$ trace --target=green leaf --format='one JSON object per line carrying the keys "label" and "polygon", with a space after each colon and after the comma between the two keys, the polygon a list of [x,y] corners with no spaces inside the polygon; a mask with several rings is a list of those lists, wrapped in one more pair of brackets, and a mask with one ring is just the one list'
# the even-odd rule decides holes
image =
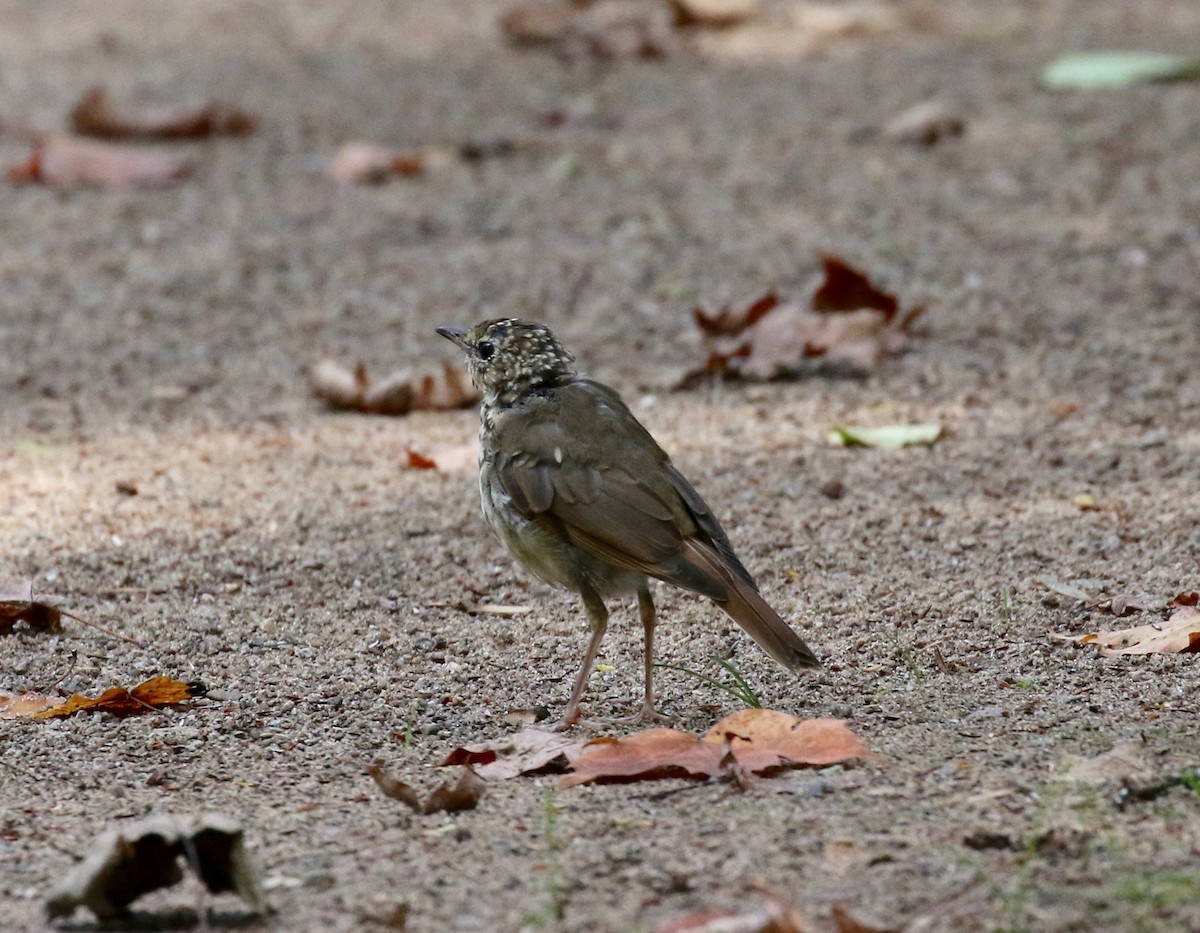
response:
{"label": "green leaf", "polygon": [[1125,87],[1136,83],[1200,78],[1200,57],[1189,57],[1155,52],[1133,51],[1101,51],[1064,56],[1047,66],[1041,74],[1041,84],[1050,89],[1100,89]]}
{"label": "green leaf", "polygon": [[933,443],[942,436],[942,427],[937,424],[917,424],[915,425],[898,425],[875,427],[853,427],[834,426],[830,433],[830,440],[834,443],[846,446],[878,447],[890,449],[898,449],[907,446]]}

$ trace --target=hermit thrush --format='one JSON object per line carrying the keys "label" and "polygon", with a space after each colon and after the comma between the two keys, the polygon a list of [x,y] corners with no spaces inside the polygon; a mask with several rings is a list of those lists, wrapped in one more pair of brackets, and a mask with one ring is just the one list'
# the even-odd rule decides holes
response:
{"label": "hermit thrush", "polygon": [[708,597],[750,634],[771,657],[791,670],[820,665],[812,651],[764,600],[709,508],[613,389],[575,373],[573,359],[546,327],[529,321],[504,319],[481,322],[469,331],[440,327],[437,332],[465,351],[472,380],[483,394],[480,439],[480,487],[484,516],[496,535],[523,566],[546,582],[580,594],[592,634],[559,728],[579,722],[581,700],[607,626],[606,596],[635,592],[644,629],[644,699],[638,720],[657,718],[653,704],[653,637],[656,615],[647,579],[653,577]]}

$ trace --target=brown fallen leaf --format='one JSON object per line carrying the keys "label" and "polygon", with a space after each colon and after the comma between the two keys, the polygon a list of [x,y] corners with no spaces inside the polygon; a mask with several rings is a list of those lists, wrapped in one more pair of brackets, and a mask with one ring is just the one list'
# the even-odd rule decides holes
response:
{"label": "brown fallen leaf", "polygon": [[334,156],[327,171],[332,179],[343,184],[380,184],[393,177],[410,177],[422,174],[427,166],[428,154],[420,150],[399,150],[367,142],[351,142],[343,145]]}
{"label": "brown fallen leaf", "polygon": [[446,361],[420,370],[404,369],[394,371],[380,381],[373,381],[361,362],[352,371],[335,361],[327,359],[317,363],[309,372],[310,391],[335,409],[356,411],[361,413],[400,416],[416,410],[443,410],[460,408],[476,403],[480,397],[459,365]]}
{"label": "brown fallen leaf", "polygon": [[797,303],[782,303],[774,292],[768,292],[739,311],[726,307],[712,315],[697,307],[693,313],[708,353],[704,363],[685,375],[679,386],[686,389],[715,378],[771,379],[792,375],[815,358],[863,371],[876,367],[885,357],[902,352],[908,344],[910,328],[925,310],[921,304],[901,314],[898,298],[874,286],[867,276],[835,256],[822,256],[823,276],[807,307]]}
{"label": "brown fallen leaf", "polygon": [[27,719],[53,706],[58,702],[59,698],[54,696],[33,693],[19,694],[0,692],[0,719]]}
{"label": "brown fallen leaf", "polygon": [[805,765],[823,766],[868,755],[860,740],[839,720],[804,720],[776,710],[743,710],[722,719],[701,738],[672,729],[654,728],[623,738],[602,737],[587,744],[569,759],[573,770],[558,781],[561,789],[598,780],[642,780],[668,777],[711,778],[728,773],[727,752],[741,773],[768,775],[787,768]]}
{"label": "brown fallen leaf", "polygon": [[165,676],[159,676],[150,679],[131,689],[115,688],[106,691],[97,698],[89,698],[76,694],[59,705],[34,714],[31,718],[38,719],[63,718],[79,712],[107,712],[119,717],[139,714],[166,707],[176,707],[204,694],[205,688],[199,683],[184,683]]}
{"label": "brown fallen leaf", "polygon": [[436,469],[438,465],[436,461],[410,448],[407,451],[407,460],[409,468],[414,469]]}
{"label": "brown fallen leaf", "polygon": [[422,809],[423,814],[430,814],[438,812],[458,812],[474,809],[483,795],[485,788],[485,781],[467,764],[462,768],[457,780],[441,783],[428,797]]}
{"label": "brown fallen leaf", "polygon": [[32,581],[20,585],[5,583],[0,585],[0,634],[10,634],[23,628],[33,631],[54,633],[62,631],[62,612],[53,604],[33,598]]}
{"label": "brown fallen leaf", "polygon": [[377,762],[368,767],[367,772],[374,780],[381,792],[388,798],[398,800],[417,812],[421,812],[421,802],[417,789],[388,772]]}
{"label": "brown fallen leaf", "polygon": [[50,920],[70,916],[80,905],[89,908],[102,921],[120,917],[132,902],[145,893],[178,883],[183,877],[180,862],[191,868],[211,893],[234,892],[258,915],[271,912],[263,892],[259,871],[246,848],[243,828],[234,820],[214,813],[195,820],[173,816],[157,816],[120,826],[97,837],[88,856],[68,872],[47,896],[46,907]]}
{"label": "brown fallen leaf", "polygon": [[1098,632],[1076,636],[1050,632],[1052,640],[1083,645],[1097,644],[1103,656],[1187,653],[1200,652],[1200,610],[1192,606],[1181,606],[1165,621],[1109,632]]}
{"label": "brown fallen leaf", "polygon": [[767,709],[747,709],[730,714],[712,727],[704,737],[704,741],[718,746],[730,736],[731,748],[738,765],[750,771],[761,774],[775,769],[801,765],[823,766],[866,756],[867,752],[861,741],[841,720],[833,719],[804,720],[786,713]]}
{"label": "brown fallen leaf", "polygon": [[375,781],[380,790],[389,798],[398,800],[411,808],[415,812],[427,815],[438,812],[457,812],[475,808],[484,791],[485,783],[469,764],[463,764],[456,779],[444,781],[436,787],[422,803],[417,789],[384,770],[380,764],[374,763],[366,771]]}
{"label": "brown fallen leaf", "polygon": [[930,147],[943,140],[962,136],[966,129],[966,120],[944,102],[936,99],[921,102],[897,114],[885,123],[881,131],[882,138],[891,142]]}
{"label": "brown fallen leaf", "polygon": [[684,46],[672,31],[671,12],[665,5],[649,3],[641,0],[518,0],[501,16],[500,27],[507,39],[516,45],[543,48],[572,63],[582,62],[661,58],[680,50]]}
{"label": "brown fallen leaf", "polygon": [[1195,607],[1200,605],[1200,592],[1193,591],[1191,592],[1182,592],[1176,595],[1167,605],[1174,607]]}
{"label": "brown fallen leaf", "polygon": [[8,167],[7,178],[14,183],[38,183],[53,186],[93,186],[114,190],[163,186],[172,184],[192,174],[195,166],[192,160],[183,156],[102,142],[62,133],[37,135],[27,160]]}
{"label": "brown fallen leaf", "polygon": [[714,909],[701,910],[663,923],[655,927],[654,933],[815,933],[815,928],[801,909],[768,890],[759,888],[762,899],[761,907],[745,911]]}
{"label": "brown fallen leaf", "polygon": [[477,774],[488,780],[502,780],[525,774],[564,769],[571,758],[579,753],[584,744],[582,740],[566,738],[563,734],[543,729],[530,728],[522,730],[494,743],[456,748],[440,765],[478,765]]}
{"label": "brown fallen leaf", "polygon": [[761,5],[760,0],[668,0],[674,12],[674,25],[678,27],[697,27],[715,29],[723,29],[743,23],[752,18],[759,10]]}
{"label": "brown fallen leaf", "polygon": [[1148,612],[1160,610],[1165,606],[1162,600],[1146,594],[1119,594],[1095,603],[1095,609],[1109,612],[1116,617],[1121,617],[1139,612]]}
{"label": "brown fallen leaf", "polygon": [[254,133],[258,119],[239,109],[218,101],[187,105],[127,107],[123,109],[115,107],[104,86],[94,86],[86,91],[70,112],[71,128],[80,135],[110,139],[176,140],[205,138],[215,136],[239,136]]}

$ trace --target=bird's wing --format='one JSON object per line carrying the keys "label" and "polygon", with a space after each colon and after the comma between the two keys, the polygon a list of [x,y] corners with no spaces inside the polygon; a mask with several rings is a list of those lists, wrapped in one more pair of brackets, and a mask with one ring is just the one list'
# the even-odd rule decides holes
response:
{"label": "bird's wing", "polygon": [[557,389],[552,398],[533,398],[497,420],[492,446],[495,476],[518,511],[593,556],[614,565],[650,575],[720,600],[727,586],[712,570],[711,562],[696,561],[684,541],[710,545],[731,569],[753,586],[753,582],[737,560],[724,533],[701,498],[670,463],[669,459],[611,389],[582,379]]}

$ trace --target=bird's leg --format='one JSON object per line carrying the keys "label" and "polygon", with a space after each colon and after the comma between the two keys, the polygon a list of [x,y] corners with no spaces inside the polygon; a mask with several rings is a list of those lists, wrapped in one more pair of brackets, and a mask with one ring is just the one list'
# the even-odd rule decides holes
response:
{"label": "bird's leg", "polygon": [[607,627],[608,612],[603,602],[594,589],[586,586],[580,591],[591,630],[591,635],[581,668],[578,674],[569,700],[562,717],[552,728],[556,732],[580,722],[579,707]]}
{"label": "bird's leg", "polygon": [[656,624],[656,611],[648,585],[643,584],[637,591],[639,614],[644,628],[644,702],[636,719],[641,722],[649,721],[672,722],[670,718],[655,711],[653,688],[654,648],[654,632]]}

